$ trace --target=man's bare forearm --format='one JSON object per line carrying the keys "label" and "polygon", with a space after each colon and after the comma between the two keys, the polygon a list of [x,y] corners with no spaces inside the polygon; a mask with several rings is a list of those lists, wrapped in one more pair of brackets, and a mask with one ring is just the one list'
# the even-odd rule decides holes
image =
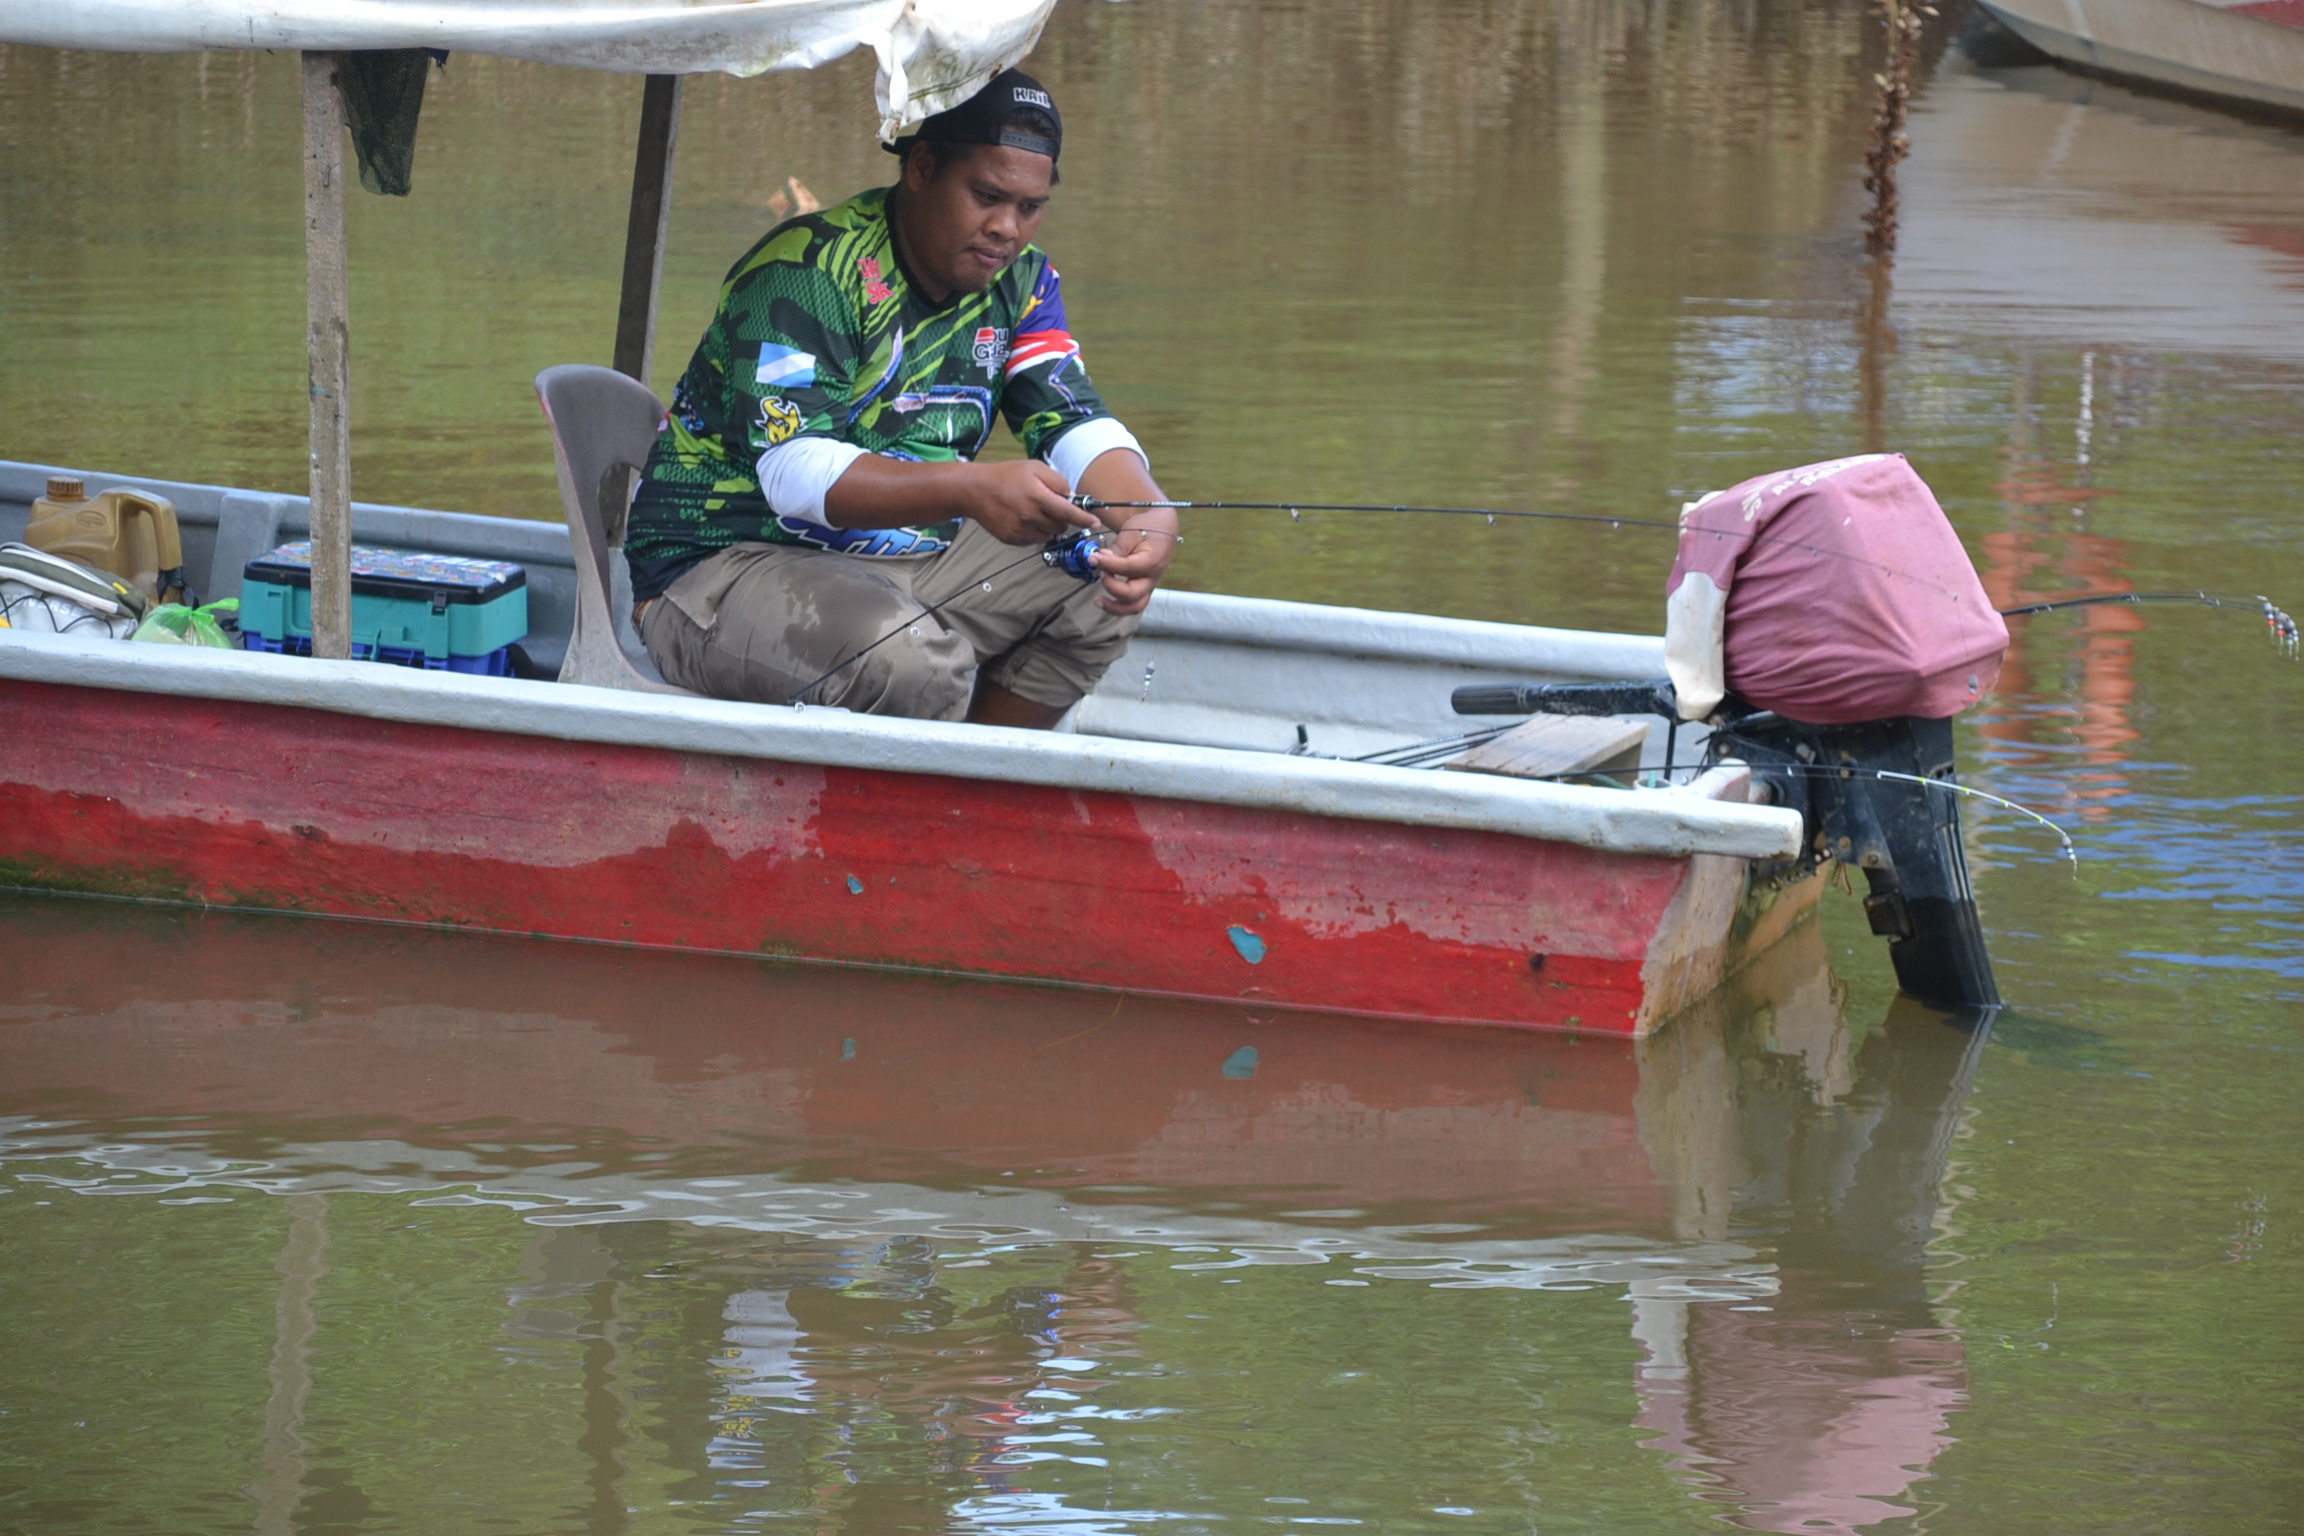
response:
{"label": "man's bare forearm", "polygon": [[911,462],[871,454],[852,463],[825,493],[825,519],[838,528],[870,530],[933,523],[967,515],[967,487],[964,477],[978,466],[963,462],[939,463]]}
{"label": "man's bare forearm", "polygon": [[834,527],[876,529],[936,523],[955,517],[971,519],[1004,542],[1022,544],[1053,537],[1075,527],[1095,527],[1095,519],[1069,502],[1063,476],[1038,461],[921,463],[868,455],[852,462],[825,495],[825,516]]}

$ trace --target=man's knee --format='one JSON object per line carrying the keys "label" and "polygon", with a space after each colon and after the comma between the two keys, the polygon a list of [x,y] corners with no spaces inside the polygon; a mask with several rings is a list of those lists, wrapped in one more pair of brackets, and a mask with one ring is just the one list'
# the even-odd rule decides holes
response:
{"label": "man's knee", "polygon": [[1067,707],[1094,690],[1107,669],[1123,656],[1138,626],[1137,616],[1119,616],[1092,605],[1084,605],[1085,613],[1067,608],[1058,618],[999,657],[986,659],[985,669],[990,681],[1023,698],[1052,707]]}
{"label": "man's knee", "polygon": [[[727,558],[750,568],[709,572],[699,567],[694,590],[677,585],[645,615],[642,637],[667,680],[713,697],[767,703],[805,702],[915,718],[963,718],[975,661],[968,643],[922,612],[908,590],[891,576],[834,554],[742,551]],[[703,605],[707,624],[689,610]]]}

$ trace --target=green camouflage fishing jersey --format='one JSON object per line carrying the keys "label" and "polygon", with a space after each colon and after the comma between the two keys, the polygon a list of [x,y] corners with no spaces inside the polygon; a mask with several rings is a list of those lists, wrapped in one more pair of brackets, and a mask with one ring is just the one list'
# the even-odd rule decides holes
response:
{"label": "green camouflage fishing jersey", "polygon": [[701,559],[738,542],[798,543],[869,557],[930,553],[946,548],[958,525],[851,531],[774,511],[760,485],[760,455],[797,439],[824,437],[894,459],[937,462],[976,458],[1001,414],[1031,456],[1045,460],[1064,434],[1109,412],[1089,381],[1068,328],[1057,273],[1038,247],[1028,246],[988,289],[933,308],[905,277],[895,252],[887,208],[889,188],[778,225],[735,265],[722,287],[718,308],[674,394],[669,421],[653,449],[629,519],[626,546],[637,600],[656,595]]}

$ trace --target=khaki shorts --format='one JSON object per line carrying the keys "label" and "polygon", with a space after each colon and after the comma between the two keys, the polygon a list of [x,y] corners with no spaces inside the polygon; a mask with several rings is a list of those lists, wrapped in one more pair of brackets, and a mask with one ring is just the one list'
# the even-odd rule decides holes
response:
{"label": "khaki shorts", "polygon": [[[734,545],[690,570],[638,614],[638,627],[652,659],[669,682],[712,697],[784,705],[806,688],[805,702],[885,715],[957,721],[967,714],[980,668],[993,683],[1032,702],[1061,709],[1083,697],[1125,649],[1138,619],[1113,615],[1093,602],[1101,584],[1084,583],[1035,559],[1036,548],[1003,544],[974,523],[963,523],[954,544],[939,554],[882,558],[860,557],[799,546],[753,543]],[[923,609],[952,600],[930,617]]]}

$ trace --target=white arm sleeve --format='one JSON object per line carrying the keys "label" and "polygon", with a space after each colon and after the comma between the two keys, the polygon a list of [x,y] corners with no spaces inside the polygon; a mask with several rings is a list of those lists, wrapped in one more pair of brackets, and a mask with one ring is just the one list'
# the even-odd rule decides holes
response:
{"label": "white arm sleeve", "polygon": [[1081,478],[1091,464],[1105,453],[1117,449],[1131,450],[1149,467],[1148,455],[1124,425],[1111,417],[1096,417],[1082,423],[1064,434],[1048,452],[1047,463],[1065,477],[1075,492],[1079,490]]}
{"label": "white arm sleeve", "polygon": [[1681,720],[1698,720],[1710,714],[1724,698],[1724,630],[1726,595],[1704,572],[1688,572],[1667,601],[1666,664],[1676,695]]}
{"label": "white arm sleeve", "polygon": [[757,473],[764,495],[775,513],[828,527],[824,499],[832,486],[856,459],[866,456],[866,450],[827,438],[811,436],[794,439],[764,451],[757,462]]}

